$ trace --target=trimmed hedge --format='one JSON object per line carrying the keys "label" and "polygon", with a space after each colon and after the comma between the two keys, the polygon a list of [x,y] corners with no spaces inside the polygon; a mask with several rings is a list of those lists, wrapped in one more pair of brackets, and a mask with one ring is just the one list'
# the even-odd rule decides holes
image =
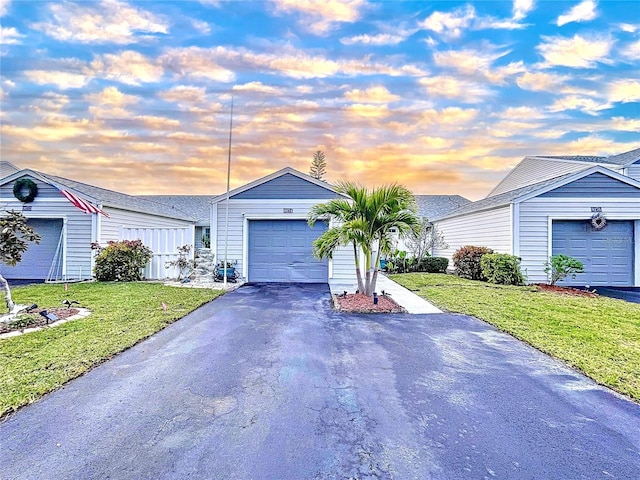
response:
{"label": "trimmed hedge", "polygon": [[456,275],[465,278],[473,280],[486,280],[482,272],[481,261],[483,255],[493,253],[492,249],[486,247],[470,246],[463,246],[456,251],[453,256],[453,263]]}
{"label": "trimmed hedge", "polygon": [[417,271],[421,272],[434,273],[445,273],[448,267],[449,261],[447,258],[441,257],[426,257],[421,259],[418,265]]}
{"label": "trimmed hedge", "polygon": [[492,254],[484,254],[481,258],[481,262],[482,273],[489,283],[505,285],[524,285],[524,277],[521,271],[520,264],[520,258],[509,254],[494,253]]}
{"label": "trimmed hedge", "polygon": [[92,243],[92,249],[97,250],[94,273],[97,281],[138,281],[143,279],[143,271],[153,254],[152,250],[144,245],[141,240],[125,240],[119,242],[109,241],[107,247],[102,247],[96,243]]}

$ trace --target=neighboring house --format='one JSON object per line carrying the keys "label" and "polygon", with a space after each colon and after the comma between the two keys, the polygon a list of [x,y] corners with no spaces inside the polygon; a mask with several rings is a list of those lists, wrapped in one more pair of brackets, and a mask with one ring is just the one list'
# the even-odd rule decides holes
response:
{"label": "neighboring house", "polygon": [[211,211],[211,247],[219,263],[225,259],[235,265],[243,279],[250,282],[290,282],[305,283],[350,282],[355,281],[353,251],[351,247],[338,248],[330,260],[317,260],[312,253],[312,244],[329,226],[323,222],[317,222],[312,229],[307,223],[308,212],[312,206],[340,196],[332,185],[290,168],[286,168],[231,191],[228,203],[226,193],[213,199]]}
{"label": "neighboring house", "polygon": [[[465,245],[487,246],[498,252],[516,255],[522,258],[522,268],[530,283],[540,283],[549,281],[543,267],[552,255],[564,254],[576,257],[585,264],[585,272],[565,281],[564,285],[617,286],[640,286],[640,208],[640,149],[609,157],[525,157],[486,198],[463,206],[452,212],[433,219],[449,247],[434,250],[433,254],[451,258],[456,249]],[[599,213],[606,219],[606,226],[600,229],[592,227],[592,218]]]}
{"label": "neighboring house", "polygon": [[[441,217],[469,203],[469,200],[459,195],[415,195],[418,216],[422,219],[425,218],[429,221],[434,218]],[[399,251],[406,251],[411,255],[410,248],[407,244],[406,239],[399,237],[395,229],[391,229],[394,236],[395,249]]]}
{"label": "neighboring house", "polygon": [[205,243],[210,242],[210,220],[211,202],[218,196],[206,195],[142,195],[140,198],[149,200],[172,206],[181,211],[189,213],[189,216],[196,219],[195,228],[195,249],[198,250],[206,246]]}
{"label": "neighboring house", "polygon": [[[94,263],[94,253],[91,249],[91,242],[97,242],[105,246],[108,241],[140,239],[153,250],[154,255],[146,272],[146,278],[157,279],[175,276],[174,272],[165,268],[165,262],[177,257],[177,247],[186,244],[193,244],[195,219],[171,206],[28,169],[21,170],[7,162],[0,162],[0,204],[4,209],[20,211],[28,218],[28,222],[42,237],[41,243],[30,245],[21,262],[16,267],[0,266],[3,276],[9,279],[20,279],[53,281],[91,279]],[[34,182],[37,187],[37,194],[31,202],[20,201],[14,194],[15,183],[25,179]]]}

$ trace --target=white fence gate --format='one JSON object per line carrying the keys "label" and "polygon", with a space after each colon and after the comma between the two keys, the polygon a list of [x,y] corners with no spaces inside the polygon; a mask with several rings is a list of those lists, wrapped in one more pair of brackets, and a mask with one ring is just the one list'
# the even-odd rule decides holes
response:
{"label": "white fence gate", "polygon": [[179,228],[181,227],[166,228],[132,228],[120,227],[120,240],[135,240],[140,239],[144,245],[150,248],[153,252],[152,258],[145,270],[145,278],[152,279],[178,278],[178,269],[174,267],[166,268],[165,263],[178,259],[178,247],[189,245],[192,247],[189,255],[190,259],[194,259],[194,226]]}

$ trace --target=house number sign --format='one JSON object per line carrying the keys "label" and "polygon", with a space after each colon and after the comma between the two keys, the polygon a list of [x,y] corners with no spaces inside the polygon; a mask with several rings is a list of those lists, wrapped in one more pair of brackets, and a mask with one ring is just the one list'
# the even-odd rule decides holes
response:
{"label": "house number sign", "polygon": [[283,213],[293,213],[293,208],[283,208]]}
{"label": "house number sign", "polygon": [[602,212],[602,207],[591,207],[591,212],[594,213],[598,212]]}

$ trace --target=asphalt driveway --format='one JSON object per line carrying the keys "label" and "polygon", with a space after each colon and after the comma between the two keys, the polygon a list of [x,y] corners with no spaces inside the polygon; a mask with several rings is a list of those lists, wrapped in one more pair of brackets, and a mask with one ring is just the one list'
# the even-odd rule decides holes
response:
{"label": "asphalt driveway", "polygon": [[556,479],[636,478],[640,469],[640,406],[628,401],[480,321],[459,314],[348,316],[330,311],[328,286],[245,286],[209,304],[151,338],[0,423],[0,477],[4,479],[334,479]]}

